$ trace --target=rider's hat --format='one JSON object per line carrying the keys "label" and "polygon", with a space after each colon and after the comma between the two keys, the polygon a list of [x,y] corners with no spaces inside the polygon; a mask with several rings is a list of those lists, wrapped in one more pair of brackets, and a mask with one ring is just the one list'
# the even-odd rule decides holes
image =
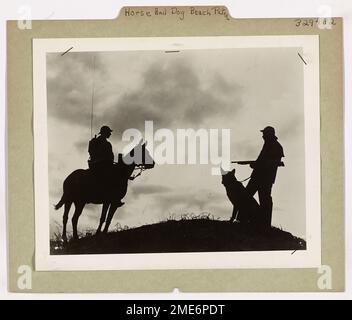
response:
{"label": "rider's hat", "polygon": [[109,127],[104,125],[104,126],[101,127],[99,134],[107,133],[111,133],[113,130],[112,131]]}

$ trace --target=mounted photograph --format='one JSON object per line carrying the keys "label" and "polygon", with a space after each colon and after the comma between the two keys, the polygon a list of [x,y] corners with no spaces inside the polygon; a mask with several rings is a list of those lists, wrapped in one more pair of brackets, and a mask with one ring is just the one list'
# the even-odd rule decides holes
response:
{"label": "mounted photograph", "polygon": [[306,268],[319,266],[321,262],[319,59],[319,36],[252,36],[210,37],[33,39],[34,114],[33,119],[35,158],[34,162],[36,250],[36,267],[37,271],[64,270],[107,270],[229,268]]}

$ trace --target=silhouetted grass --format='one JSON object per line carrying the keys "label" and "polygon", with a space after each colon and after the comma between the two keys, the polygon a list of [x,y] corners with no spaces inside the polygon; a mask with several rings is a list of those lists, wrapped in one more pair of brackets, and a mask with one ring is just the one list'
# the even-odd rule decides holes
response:
{"label": "silhouetted grass", "polygon": [[126,253],[156,253],[179,252],[259,251],[270,250],[306,250],[306,242],[302,239],[296,237],[289,233],[274,227],[266,231],[255,229],[251,226],[232,223],[214,218],[211,214],[197,215],[188,214],[184,216],[179,220],[176,220],[171,217],[165,221],[130,229],[126,227],[117,226],[118,231],[111,232],[105,235],[94,236],[94,232],[84,236],[78,241],[71,241],[65,246],[55,247],[51,246],[51,254],[61,255],[62,254],[103,254]]}

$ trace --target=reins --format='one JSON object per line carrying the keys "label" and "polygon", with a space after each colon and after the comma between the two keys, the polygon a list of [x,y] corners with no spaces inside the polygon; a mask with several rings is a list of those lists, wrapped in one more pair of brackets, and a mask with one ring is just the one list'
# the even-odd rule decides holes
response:
{"label": "reins", "polygon": [[239,181],[240,182],[242,183],[248,181],[251,177],[250,175],[249,177],[243,180]]}
{"label": "reins", "polygon": [[139,171],[136,175],[131,176],[132,181],[133,180],[142,174],[142,172],[146,170],[144,166],[142,165],[136,168],[140,170]]}

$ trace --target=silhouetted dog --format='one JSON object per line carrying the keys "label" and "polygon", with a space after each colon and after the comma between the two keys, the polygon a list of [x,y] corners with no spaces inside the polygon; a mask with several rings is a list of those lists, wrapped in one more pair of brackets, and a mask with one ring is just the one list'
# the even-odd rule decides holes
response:
{"label": "silhouetted dog", "polygon": [[232,216],[230,220],[231,222],[252,223],[257,224],[261,220],[262,216],[258,202],[249,194],[244,186],[236,179],[235,174],[235,169],[228,172],[221,169],[222,177],[222,183],[225,187],[227,195],[229,199],[233,205],[233,211]]}

